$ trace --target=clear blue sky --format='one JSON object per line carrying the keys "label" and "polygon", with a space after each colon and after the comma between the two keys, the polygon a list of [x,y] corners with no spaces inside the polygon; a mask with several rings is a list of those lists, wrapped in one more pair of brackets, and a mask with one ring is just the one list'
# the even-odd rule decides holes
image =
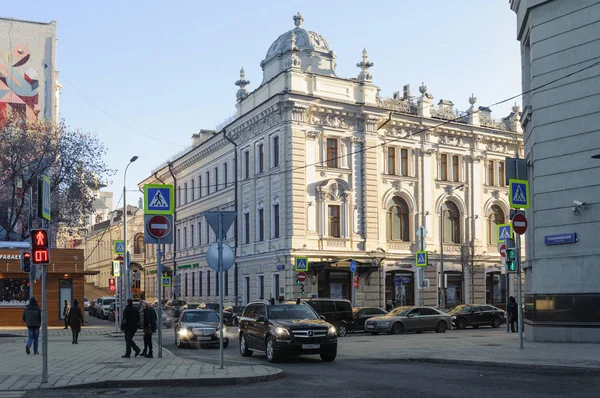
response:
{"label": "clear blue sky", "polygon": [[[202,128],[212,128],[234,113],[236,85],[241,65],[245,67],[252,91],[263,80],[260,64],[272,42],[281,34],[294,27],[292,16],[300,10],[304,18],[303,27],[323,34],[337,55],[337,75],[343,77],[357,77],[362,48],[366,47],[375,66],[370,70],[383,96],[390,96],[408,83],[416,94],[422,80],[436,99],[451,99],[459,110],[467,110],[470,93],[475,93],[479,105],[487,105],[520,93],[520,54],[516,34],[516,19],[506,0],[468,0],[314,1],[310,0],[262,1],[223,1],[163,0],[39,1],[24,3],[14,1],[1,3],[0,16],[46,22],[57,20],[57,67],[63,87],[60,102],[61,115],[69,125],[97,134],[108,148],[107,164],[118,170],[107,190],[113,190],[116,204],[123,186],[123,170],[131,156],[138,155],[140,159],[128,168],[127,187],[132,190],[157,166],[190,143],[192,134]],[[510,111],[511,103],[492,109],[494,117],[505,117]],[[136,205],[139,194],[128,192],[128,203]]]}

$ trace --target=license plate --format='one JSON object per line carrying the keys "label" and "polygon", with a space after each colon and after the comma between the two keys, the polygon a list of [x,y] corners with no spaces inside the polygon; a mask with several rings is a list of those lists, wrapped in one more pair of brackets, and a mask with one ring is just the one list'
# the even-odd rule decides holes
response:
{"label": "license plate", "polygon": [[207,341],[213,339],[210,337],[198,337],[198,340],[203,341]]}
{"label": "license plate", "polygon": [[369,329],[375,328],[374,327],[374,325],[366,325],[366,328]]}
{"label": "license plate", "polygon": [[318,349],[320,348],[320,344],[303,344],[302,347],[302,349],[307,349],[305,350],[312,349]]}

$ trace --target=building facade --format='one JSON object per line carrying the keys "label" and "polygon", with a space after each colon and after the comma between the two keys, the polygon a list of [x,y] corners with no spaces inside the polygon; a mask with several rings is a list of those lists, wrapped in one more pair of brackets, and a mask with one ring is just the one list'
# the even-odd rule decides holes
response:
{"label": "building facade", "polygon": [[[384,306],[388,300],[397,305],[440,304],[441,259],[448,308],[466,302],[488,302],[502,307],[507,293],[503,269],[498,251],[496,226],[509,221],[508,191],[504,177],[504,158],[522,150],[522,139],[519,107],[502,120],[493,119],[489,108],[478,107],[475,95],[470,98],[471,109],[460,113],[448,99],[433,103],[433,96],[424,84],[419,87],[419,95],[412,97],[409,86],[392,98],[382,98],[374,83],[367,51],[363,51],[357,78],[345,79],[335,75],[335,54],[324,37],[303,27],[302,15],[294,16],[295,28],[281,35],[270,47],[261,65],[264,79],[256,90],[248,92],[243,68],[238,81],[236,116],[211,138],[198,142],[141,183],[176,183],[175,246],[165,248],[183,269],[187,279],[178,290],[182,298],[197,301],[214,301],[217,283],[215,273],[206,266],[205,252],[214,241],[201,212],[237,209],[237,228],[227,236],[236,249],[236,264],[227,277],[226,303],[244,304],[256,298],[301,297],[294,264],[296,258],[307,258],[309,267],[304,297],[333,297],[350,299],[354,285],[350,268],[351,260],[357,263],[356,305]],[[425,242],[430,264],[421,271],[416,268],[417,231],[421,225],[427,230]]]}
{"label": "building facade", "polygon": [[56,69],[56,22],[44,23],[4,18],[0,18],[0,114],[6,111],[16,111],[24,113],[29,120],[41,120],[58,122],[59,114],[59,96],[61,85],[57,81],[59,73]]}
{"label": "building facade", "polygon": [[527,214],[529,221],[526,278],[525,336],[535,341],[580,342],[600,342],[600,312],[600,274],[597,269],[600,249],[597,243],[597,233],[600,222],[597,182],[600,174],[600,159],[592,157],[600,154],[599,114],[597,103],[600,87],[597,77],[600,67],[597,56],[600,50],[600,3],[589,0],[574,1],[510,0],[510,6],[517,16],[517,38],[521,43],[522,64],[523,112],[522,121],[532,205]]}

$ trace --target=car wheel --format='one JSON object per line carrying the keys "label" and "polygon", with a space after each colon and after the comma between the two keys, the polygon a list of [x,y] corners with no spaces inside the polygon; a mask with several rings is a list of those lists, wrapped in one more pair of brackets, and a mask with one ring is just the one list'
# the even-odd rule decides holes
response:
{"label": "car wheel", "polygon": [[184,346],[184,345],[179,336],[177,335],[179,334],[176,334],[175,339],[175,343],[178,348],[183,348]]}
{"label": "car wheel", "polygon": [[277,362],[278,358],[279,360],[279,355],[278,351],[276,347],[276,337],[272,336],[268,338],[266,346],[266,356],[268,361],[272,363]]}
{"label": "car wheel", "polygon": [[370,334],[374,335],[378,335],[380,333],[378,332],[373,332]]}
{"label": "car wheel", "polygon": [[337,349],[333,350],[330,350],[324,351],[320,353],[320,358],[321,356],[322,361],[326,362],[330,362],[334,361],[337,355]]}
{"label": "car wheel", "polygon": [[399,322],[396,323],[392,325],[391,334],[395,334],[398,335],[403,333],[403,324]]}
{"label": "car wheel", "polygon": [[223,348],[226,349],[228,347],[229,341],[230,340],[224,340],[223,344]]}
{"label": "car wheel", "polygon": [[348,331],[346,324],[343,324],[343,323],[339,325],[338,332],[338,336],[340,337],[344,337],[347,335]]}
{"label": "car wheel", "polygon": [[501,319],[499,317],[495,317],[492,322],[492,327],[495,328],[499,328],[501,324]]}
{"label": "car wheel", "polygon": [[479,325],[473,325],[473,327],[472,325],[473,329],[478,329],[479,327]]}
{"label": "car wheel", "polygon": [[437,325],[435,331],[437,333],[445,333],[447,330],[447,326],[446,322],[442,321],[440,321]]}
{"label": "car wheel", "polygon": [[458,321],[457,325],[458,329],[465,329],[467,327],[467,323],[466,319],[462,318],[461,317]]}
{"label": "car wheel", "polygon": [[239,343],[240,347],[240,352],[242,356],[247,357],[251,356],[253,352],[252,351],[248,349],[246,336],[242,333],[241,335],[240,333],[240,339]]}

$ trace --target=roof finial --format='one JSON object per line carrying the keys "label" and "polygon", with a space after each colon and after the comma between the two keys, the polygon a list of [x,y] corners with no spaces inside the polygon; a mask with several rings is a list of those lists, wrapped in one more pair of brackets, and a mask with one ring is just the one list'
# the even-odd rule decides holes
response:
{"label": "roof finial", "polygon": [[248,96],[248,92],[249,91],[244,88],[251,83],[247,80],[245,78],[245,71],[243,67],[240,71],[240,79],[235,82],[236,86],[240,87],[236,94],[237,100],[240,101],[244,99],[244,98]]}
{"label": "roof finial", "polygon": [[477,101],[477,99],[474,95],[473,92],[472,94],[469,98],[469,102],[473,107]]}
{"label": "roof finial", "polygon": [[300,59],[297,54],[298,50],[297,46],[296,45],[296,36],[293,30],[291,32],[291,66],[294,67],[300,67],[301,63]]}
{"label": "roof finial", "polygon": [[299,11],[293,18],[295,26],[298,28],[300,28],[304,20],[303,16],[302,16]]}
{"label": "roof finial", "polygon": [[518,106],[516,102],[515,102],[512,108],[512,111],[516,114],[520,112],[520,109],[519,104]]}
{"label": "roof finial", "polygon": [[427,92],[427,87],[423,81],[420,87],[419,85],[419,90],[422,95],[425,95]]}
{"label": "roof finial", "polygon": [[373,80],[372,79],[372,74],[367,70],[374,65],[373,62],[368,61],[368,53],[366,49],[367,48],[364,48],[362,54],[362,61],[359,63],[357,63],[357,67],[361,68],[362,70],[358,77],[358,80],[362,82],[369,81]]}

